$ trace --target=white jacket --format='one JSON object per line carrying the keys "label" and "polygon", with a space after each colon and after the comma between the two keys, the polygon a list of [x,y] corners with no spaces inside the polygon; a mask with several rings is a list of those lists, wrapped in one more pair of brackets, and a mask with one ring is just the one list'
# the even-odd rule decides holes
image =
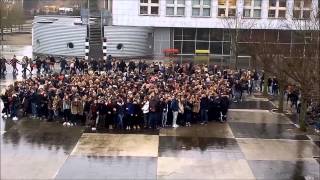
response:
{"label": "white jacket", "polygon": [[142,108],[141,108],[144,114],[150,113],[149,112],[149,101],[147,101],[143,106]]}

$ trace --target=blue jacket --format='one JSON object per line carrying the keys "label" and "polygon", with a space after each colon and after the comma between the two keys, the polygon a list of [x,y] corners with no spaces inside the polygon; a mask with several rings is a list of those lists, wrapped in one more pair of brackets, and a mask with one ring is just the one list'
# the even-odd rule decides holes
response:
{"label": "blue jacket", "polygon": [[135,114],[134,107],[133,103],[127,103],[126,106],[126,110],[127,114],[132,115],[130,114]]}
{"label": "blue jacket", "polygon": [[178,111],[179,109],[179,105],[177,100],[175,99],[173,99],[171,103],[171,107],[170,105],[172,111]]}
{"label": "blue jacket", "polygon": [[209,107],[209,102],[210,104],[209,98],[205,97],[202,97],[200,101],[200,109],[206,109],[206,111]]}

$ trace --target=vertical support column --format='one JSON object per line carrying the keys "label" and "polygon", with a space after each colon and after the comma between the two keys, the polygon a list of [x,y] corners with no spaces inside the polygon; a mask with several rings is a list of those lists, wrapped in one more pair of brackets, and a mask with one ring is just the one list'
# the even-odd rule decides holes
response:
{"label": "vertical support column", "polygon": [[89,46],[90,48],[89,44],[90,46],[89,42],[89,38],[86,38],[85,47],[85,60],[88,60],[89,58]]}
{"label": "vertical support column", "polygon": [[107,40],[104,36],[103,41],[103,59],[106,60],[107,60]]}

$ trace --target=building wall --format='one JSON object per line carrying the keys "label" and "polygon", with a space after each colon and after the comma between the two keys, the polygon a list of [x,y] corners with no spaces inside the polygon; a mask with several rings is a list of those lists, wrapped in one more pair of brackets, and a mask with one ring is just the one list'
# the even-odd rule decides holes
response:
{"label": "building wall", "polygon": [[[133,27],[125,26],[127,27],[119,26],[105,26],[104,29],[104,36],[106,37],[107,41],[107,54],[116,57],[134,57],[152,55],[153,49],[153,30],[152,28],[142,27]],[[119,50],[117,47],[119,44],[123,44],[123,48]]]}
{"label": "building wall", "polygon": [[[218,0],[211,0],[211,17],[192,17],[192,0],[185,0],[185,15],[182,17],[176,17],[166,16],[166,0],[159,0],[159,15],[140,15],[139,12],[140,4],[140,0],[118,0],[113,2],[113,24],[120,26],[140,26],[163,27],[186,27],[209,28],[234,28],[236,23],[227,23],[226,18],[222,18],[217,16],[218,12]],[[274,19],[268,18],[268,0],[262,0],[261,11],[261,18],[256,19],[252,18],[247,19],[243,19],[236,24],[239,24],[238,28],[243,28],[266,29],[287,29],[288,27],[283,25],[286,21],[291,21],[291,17],[294,0],[287,0],[287,9],[286,16],[287,20],[279,19]],[[241,15],[243,11],[243,0],[237,0],[237,8]],[[313,7],[317,7],[318,7],[318,0],[313,0]],[[312,13],[316,13],[315,8],[314,8]]]}
{"label": "building wall", "polygon": [[[57,17],[43,16],[35,17],[33,25],[33,34],[32,38],[33,48],[33,52],[37,54],[48,54],[52,55],[73,56],[85,56],[85,41],[87,34],[87,29],[86,25],[74,25],[74,22],[80,21],[80,18]],[[69,49],[68,43],[72,43],[74,47]],[[49,22],[54,19],[57,19],[51,23],[40,23],[43,22]]]}

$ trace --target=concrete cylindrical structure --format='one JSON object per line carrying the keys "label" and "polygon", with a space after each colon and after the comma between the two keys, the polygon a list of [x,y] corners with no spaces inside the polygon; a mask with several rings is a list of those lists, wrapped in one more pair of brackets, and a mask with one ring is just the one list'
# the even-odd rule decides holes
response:
{"label": "concrete cylindrical structure", "polygon": [[148,56],[152,55],[153,51],[153,28],[147,27],[140,27],[120,26],[104,26],[104,35],[106,39],[106,51],[107,55],[110,55],[114,57],[137,57]]}
{"label": "concrete cylindrical structure", "polygon": [[38,16],[34,18],[33,27],[32,39],[33,47],[33,53],[36,55],[40,54],[42,55],[65,56],[71,56],[84,57],[85,55],[87,31],[87,25],[82,25],[80,17],[71,17],[49,16]]}

